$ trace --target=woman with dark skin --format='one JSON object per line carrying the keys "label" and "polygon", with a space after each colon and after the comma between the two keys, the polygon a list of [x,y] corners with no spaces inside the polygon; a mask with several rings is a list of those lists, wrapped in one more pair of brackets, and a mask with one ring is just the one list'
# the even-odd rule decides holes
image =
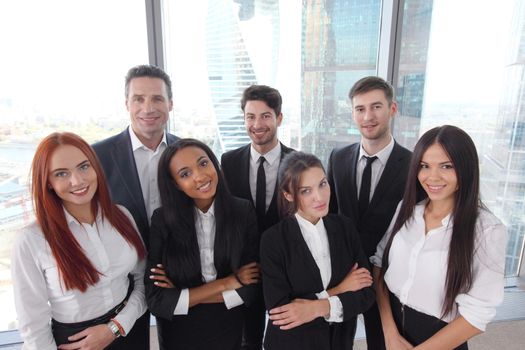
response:
{"label": "woman with dark skin", "polygon": [[211,149],[201,142],[191,139],[182,139],[167,147],[160,159],[158,175],[162,206],[154,212],[152,219],[148,268],[153,274],[146,278],[146,296],[149,308],[157,318],[160,349],[240,349],[245,308],[260,290],[258,284],[258,239],[255,213],[250,202],[229,195],[217,160]]}

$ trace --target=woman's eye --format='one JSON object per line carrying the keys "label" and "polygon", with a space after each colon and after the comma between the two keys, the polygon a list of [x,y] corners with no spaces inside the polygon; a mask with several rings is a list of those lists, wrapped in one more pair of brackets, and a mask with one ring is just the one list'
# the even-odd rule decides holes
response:
{"label": "woman's eye", "polygon": [[189,172],[184,171],[186,172],[182,172],[178,175],[182,178],[186,178],[185,177],[189,176]]}
{"label": "woman's eye", "polygon": [[57,177],[65,177],[67,176],[67,172],[63,171],[59,172],[54,173],[54,176]]}
{"label": "woman's eye", "polygon": [[202,167],[205,167],[209,164],[208,160],[204,160],[200,162],[200,166]]}
{"label": "woman's eye", "polygon": [[328,182],[325,180],[320,183],[320,187],[324,187],[328,185]]}
{"label": "woman's eye", "polygon": [[84,164],[80,166],[80,170],[86,170],[90,168],[90,164],[86,163],[87,164]]}

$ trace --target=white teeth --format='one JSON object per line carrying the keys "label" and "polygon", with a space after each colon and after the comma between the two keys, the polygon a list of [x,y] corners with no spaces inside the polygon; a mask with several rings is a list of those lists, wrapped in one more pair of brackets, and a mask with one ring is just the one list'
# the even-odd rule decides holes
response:
{"label": "white teeth", "polygon": [[212,181],[208,182],[205,184],[199,187],[198,186],[198,190],[207,190],[209,187],[211,183],[211,182]]}
{"label": "white teeth", "polygon": [[86,192],[87,192],[88,188],[89,187],[84,187],[86,188],[78,189],[80,190],[71,191],[71,193],[76,194],[82,194]]}

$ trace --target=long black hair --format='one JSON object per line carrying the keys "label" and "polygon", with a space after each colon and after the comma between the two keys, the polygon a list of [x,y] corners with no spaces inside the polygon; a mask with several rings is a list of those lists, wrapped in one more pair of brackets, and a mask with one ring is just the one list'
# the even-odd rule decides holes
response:
{"label": "long black hair", "polygon": [[393,232],[386,247],[382,263],[382,276],[387,271],[389,251],[395,235],[399,230],[411,220],[418,198],[424,198],[428,197],[418,180],[421,159],[429,147],[435,144],[441,145],[453,164],[456,174],[458,188],[454,195],[454,205],[451,215],[453,222],[452,235],[449,250],[445,288],[445,298],[442,313],[443,317],[452,311],[458,294],[468,291],[472,285],[473,277],[473,260],[476,222],[479,215],[479,211],[483,206],[479,197],[479,161],[475,146],[469,135],[458,127],[445,125],[430,130],[423,134],[415,146],[410,165],[402,204],[393,228]]}
{"label": "long black hair", "polygon": [[[163,218],[170,232],[167,249],[169,257],[166,268],[168,275],[176,281],[183,281],[189,283],[188,288],[197,285],[201,278],[201,271],[195,268],[200,266],[200,258],[199,251],[195,249],[198,245],[196,235],[194,216],[195,201],[181,190],[177,185],[170,171],[170,162],[177,152],[188,147],[196,147],[203,150],[211,161],[217,173],[218,181],[214,200],[216,227],[222,224],[224,228],[221,232],[222,237],[216,236],[215,245],[223,248],[215,252],[215,259],[219,265],[215,268],[219,271],[221,266],[226,265],[234,272],[238,267],[242,248],[239,229],[232,224],[232,198],[225,181],[217,158],[209,147],[200,140],[189,139],[181,139],[167,147],[160,158],[158,168],[158,183],[162,207]],[[170,255],[169,250],[178,252],[174,255]],[[219,252],[224,252],[224,256],[218,256]]]}

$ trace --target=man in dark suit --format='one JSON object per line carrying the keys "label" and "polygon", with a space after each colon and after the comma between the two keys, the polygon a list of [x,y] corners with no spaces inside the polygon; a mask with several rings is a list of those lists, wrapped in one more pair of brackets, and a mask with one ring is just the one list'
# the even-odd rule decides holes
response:
{"label": "man in dark suit", "polygon": [[[369,257],[375,253],[376,247],[390,224],[398,203],[402,198],[406,181],[411,152],[397,144],[391,134],[390,123],[397,111],[397,105],[393,98],[393,87],[383,79],[371,76],[358,80],[349,93],[354,121],[361,134],[361,142],[333,150],[329,158],[327,174],[332,191],[330,206],[330,212],[337,212],[351,218],[358,230],[365,255]],[[385,349],[384,339],[377,304],[374,304],[364,315],[367,342],[369,350]]]}
{"label": "man in dark suit", "polygon": [[[247,132],[252,142],[247,145],[223,154],[221,161],[222,169],[230,190],[234,196],[244,198],[253,202],[256,209],[259,233],[260,234],[280,220],[277,209],[277,176],[280,163],[284,155],[294,150],[280,143],[277,137],[277,129],[281,124],[283,116],[281,111],[282,99],[278,90],[264,85],[252,85],[244,91],[241,102]],[[248,309],[244,334],[243,349],[262,349],[262,340],[264,332],[265,320],[264,303],[261,295],[256,303]]]}
{"label": "man in dark suit", "polygon": [[[119,134],[108,138],[93,145],[105,173],[113,201],[124,206],[131,212],[146,246],[149,244],[149,229],[151,216],[154,210],[160,206],[160,197],[157,182],[157,167],[160,156],[168,144],[175,142],[178,138],[165,132],[166,124],[173,106],[171,84],[170,78],[164,71],[157,67],[149,65],[142,65],[131,68],[126,75],[125,86],[126,107],[130,114],[131,126]],[[149,311],[135,323],[135,327],[142,327],[148,346],[144,349],[149,349]]]}

